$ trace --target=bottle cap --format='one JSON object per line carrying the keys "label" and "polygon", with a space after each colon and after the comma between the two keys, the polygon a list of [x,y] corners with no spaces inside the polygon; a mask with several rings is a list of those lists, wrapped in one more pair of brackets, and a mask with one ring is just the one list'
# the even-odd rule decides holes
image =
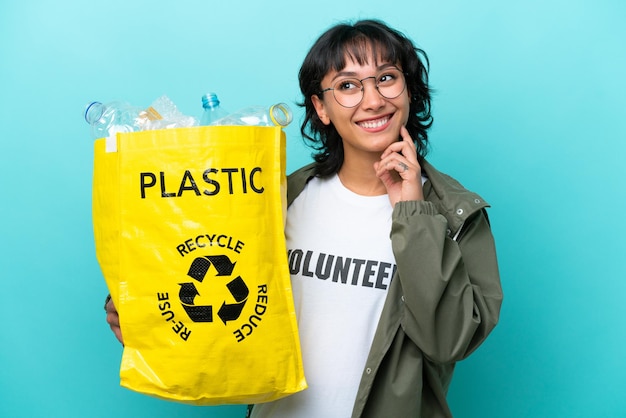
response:
{"label": "bottle cap", "polygon": [[87,122],[92,125],[99,121],[103,114],[106,107],[100,102],[95,101],[86,106],[84,117]]}
{"label": "bottle cap", "polygon": [[220,102],[218,98],[216,93],[206,93],[202,98],[202,102],[203,108],[211,108],[219,106]]}
{"label": "bottle cap", "polygon": [[293,118],[293,114],[289,106],[285,103],[280,103],[270,106],[270,116],[272,120],[275,125],[283,127],[287,126],[291,122]]}

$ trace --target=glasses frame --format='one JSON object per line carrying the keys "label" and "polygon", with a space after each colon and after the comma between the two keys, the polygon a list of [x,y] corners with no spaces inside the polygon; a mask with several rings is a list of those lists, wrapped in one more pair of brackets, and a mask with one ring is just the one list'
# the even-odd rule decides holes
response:
{"label": "glasses frame", "polygon": [[[341,106],[347,108],[353,108],[361,104],[363,100],[364,96],[364,92],[365,86],[363,81],[369,79],[374,79],[375,83],[375,87],[377,91],[383,98],[391,100],[396,98],[400,96],[406,89],[406,73],[402,71],[396,66],[392,66],[382,71],[377,75],[373,76],[366,77],[362,79],[354,78],[347,78],[338,81],[334,84],[336,87],[337,83],[343,82],[347,80],[351,80],[358,81],[362,87],[360,89],[361,93],[361,97],[359,101],[355,104],[351,106],[347,106],[343,104],[339,101],[335,95],[335,87],[331,87],[321,90],[318,94],[322,95],[328,91],[332,91],[334,100]],[[402,90],[394,97],[387,97],[379,90],[378,79],[379,76],[384,74],[387,69],[394,69],[398,71],[402,76],[402,80],[403,86]]]}

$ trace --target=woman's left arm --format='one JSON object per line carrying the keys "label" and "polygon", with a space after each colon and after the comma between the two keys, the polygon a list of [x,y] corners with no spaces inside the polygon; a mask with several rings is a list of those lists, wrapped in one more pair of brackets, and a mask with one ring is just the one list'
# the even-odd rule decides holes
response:
{"label": "woman's left arm", "polygon": [[462,234],[456,240],[448,236],[448,224],[446,218],[437,212],[434,203],[427,201],[402,201],[395,205],[393,216],[392,245],[397,265],[397,277],[393,280],[399,280],[403,291],[405,310],[402,324],[406,333],[430,360],[440,363],[457,361],[466,357],[482,343],[498,322],[503,295],[501,287],[494,242],[487,216],[483,209],[472,215],[464,224]]}

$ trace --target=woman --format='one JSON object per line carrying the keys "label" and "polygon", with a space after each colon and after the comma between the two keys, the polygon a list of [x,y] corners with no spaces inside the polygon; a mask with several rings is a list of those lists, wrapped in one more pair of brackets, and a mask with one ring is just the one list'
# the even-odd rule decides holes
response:
{"label": "woman", "polygon": [[[400,33],[378,21],[368,20],[333,26],[316,41],[304,61],[299,75],[306,113],[301,132],[315,150],[314,162],[289,176],[286,232],[293,291],[308,389],[278,401],[255,405],[251,417],[451,417],[446,397],[455,363],[466,357],[482,343],[498,321],[502,295],[493,239],[485,210],[488,203],[425,161],[431,117],[426,54]],[[120,339],[119,324],[111,302],[107,320]]]}

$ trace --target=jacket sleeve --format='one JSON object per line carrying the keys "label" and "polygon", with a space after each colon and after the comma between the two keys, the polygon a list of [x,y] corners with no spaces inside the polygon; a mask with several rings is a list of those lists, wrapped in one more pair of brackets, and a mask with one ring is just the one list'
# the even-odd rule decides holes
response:
{"label": "jacket sleeve", "polygon": [[430,360],[437,363],[447,363],[463,359],[479,346],[497,324],[502,300],[502,294],[494,242],[489,223],[484,209],[478,211],[465,221],[462,232],[457,241],[447,236],[448,224],[446,218],[437,212],[434,204],[428,201],[407,201],[398,203],[394,208],[391,238],[397,265],[397,275],[394,280],[399,280],[403,292],[404,308],[402,325],[406,333]]}

